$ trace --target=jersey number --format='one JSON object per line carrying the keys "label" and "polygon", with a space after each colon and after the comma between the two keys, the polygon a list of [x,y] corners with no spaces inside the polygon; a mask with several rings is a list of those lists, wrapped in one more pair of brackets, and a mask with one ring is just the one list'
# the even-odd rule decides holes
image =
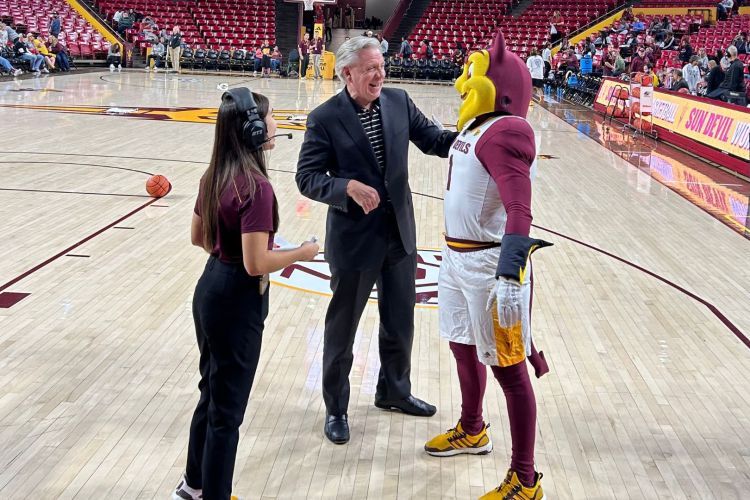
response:
{"label": "jersey number", "polygon": [[447,184],[446,190],[449,191],[450,189],[452,171],[453,163],[453,155],[452,153],[449,157],[449,168]]}

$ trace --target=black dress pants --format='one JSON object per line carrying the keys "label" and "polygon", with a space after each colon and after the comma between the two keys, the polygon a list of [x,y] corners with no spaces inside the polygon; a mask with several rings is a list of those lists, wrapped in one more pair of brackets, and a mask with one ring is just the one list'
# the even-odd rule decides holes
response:
{"label": "black dress pants", "polygon": [[232,480],[239,436],[239,428],[243,420],[260,353],[263,328],[268,309],[268,291],[259,293],[260,278],[248,276],[242,264],[226,264],[211,256],[195,289],[193,304],[193,313],[200,356],[199,366],[201,377],[199,384],[200,398],[191,423],[186,472],[187,485],[202,490],[204,500],[225,500],[231,498]]}
{"label": "black dress pants", "polygon": [[360,318],[374,285],[377,284],[378,302],[380,319],[379,336],[379,350],[381,365],[377,386],[377,398],[390,400],[406,398],[411,392],[410,371],[414,323],[416,260],[416,253],[407,254],[403,248],[396,223],[393,218],[388,235],[388,251],[379,267],[362,271],[331,267],[331,286],[333,295],[327,311],[325,322],[323,359],[323,395],[328,414],[339,415],[347,412],[350,395],[349,376],[353,361],[353,343]]}

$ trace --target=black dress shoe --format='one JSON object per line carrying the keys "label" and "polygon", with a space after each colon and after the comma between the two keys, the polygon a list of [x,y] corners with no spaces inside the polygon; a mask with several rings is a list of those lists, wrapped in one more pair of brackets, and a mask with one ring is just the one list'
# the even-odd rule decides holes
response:
{"label": "black dress shoe", "polygon": [[436,412],[436,407],[425,402],[411,395],[401,400],[385,400],[376,398],[375,403],[376,407],[387,410],[397,409],[406,414],[416,416],[428,417],[433,416]]}
{"label": "black dress shoe", "polygon": [[350,438],[349,428],[346,414],[341,415],[327,415],[324,430],[325,436],[332,442],[336,444],[344,444],[348,442]]}

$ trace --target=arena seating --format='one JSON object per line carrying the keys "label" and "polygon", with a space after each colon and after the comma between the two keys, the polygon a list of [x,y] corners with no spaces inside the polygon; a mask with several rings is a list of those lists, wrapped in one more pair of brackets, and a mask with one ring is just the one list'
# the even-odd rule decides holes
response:
{"label": "arena seating", "polygon": [[[268,38],[274,44],[275,34],[275,3],[271,0],[204,0],[192,1],[136,0],[97,0],[97,7],[103,16],[111,23],[115,11],[132,8],[140,13],[153,19],[159,27],[169,29],[178,24],[183,34],[185,43],[193,47],[206,46],[219,50],[233,48],[255,48]],[[148,44],[137,27],[126,32],[126,37],[144,51]]]}
{"label": "arena seating", "polygon": [[568,33],[579,28],[616,7],[624,0],[569,0],[535,1],[519,18],[508,15],[512,4],[512,0],[495,0],[488,3],[471,0],[454,1],[450,0],[433,0],[423,15],[409,38],[414,44],[423,39],[433,40],[436,53],[445,54],[459,42],[470,48],[482,46],[489,40],[497,25],[502,26],[508,47],[520,56],[525,58],[531,49],[542,47],[549,37],[549,21],[553,11],[559,10],[564,20],[562,33]]}
{"label": "arena seating", "polygon": [[[750,32],[750,15],[743,15],[739,16],[734,16],[725,21],[717,21],[714,26],[704,27],[694,34],[690,35],[690,42],[692,46],[698,48],[702,47],[713,52],[727,48],[732,42],[736,35],[742,31],[746,32]],[[747,56],[743,54],[740,56]]]}
{"label": "arena seating", "polygon": [[12,25],[15,25],[19,33],[40,33],[45,37],[49,31],[49,23],[52,12],[59,12],[62,28],[59,39],[69,50],[72,56],[77,59],[104,59],[110,44],[104,38],[102,34],[97,31],[64,0],[0,0],[0,18],[10,20]]}

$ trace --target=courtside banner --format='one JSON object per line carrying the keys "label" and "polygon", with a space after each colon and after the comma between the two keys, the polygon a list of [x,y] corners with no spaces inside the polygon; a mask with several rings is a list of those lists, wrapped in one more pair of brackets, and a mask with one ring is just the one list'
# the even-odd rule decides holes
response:
{"label": "courtside banner", "polygon": [[[661,91],[656,89],[653,96],[653,123],[657,126],[705,145],[744,160],[750,160],[750,110],[737,107],[715,104],[702,98],[685,97],[675,93]],[[627,88],[621,81],[606,79],[602,83],[596,101],[598,110],[603,111],[609,102],[615,103],[614,97],[610,102],[610,97],[618,86]]]}
{"label": "courtside banner", "polygon": [[685,98],[669,93],[656,91],[654,99],[654,123],[669,129],[661,123],[672,121],[671,130],[675,133],[682,135],[724,152],[746,160],[750,160],[750,113],[740,108],[735,109],[716,105],[701,100]]}

